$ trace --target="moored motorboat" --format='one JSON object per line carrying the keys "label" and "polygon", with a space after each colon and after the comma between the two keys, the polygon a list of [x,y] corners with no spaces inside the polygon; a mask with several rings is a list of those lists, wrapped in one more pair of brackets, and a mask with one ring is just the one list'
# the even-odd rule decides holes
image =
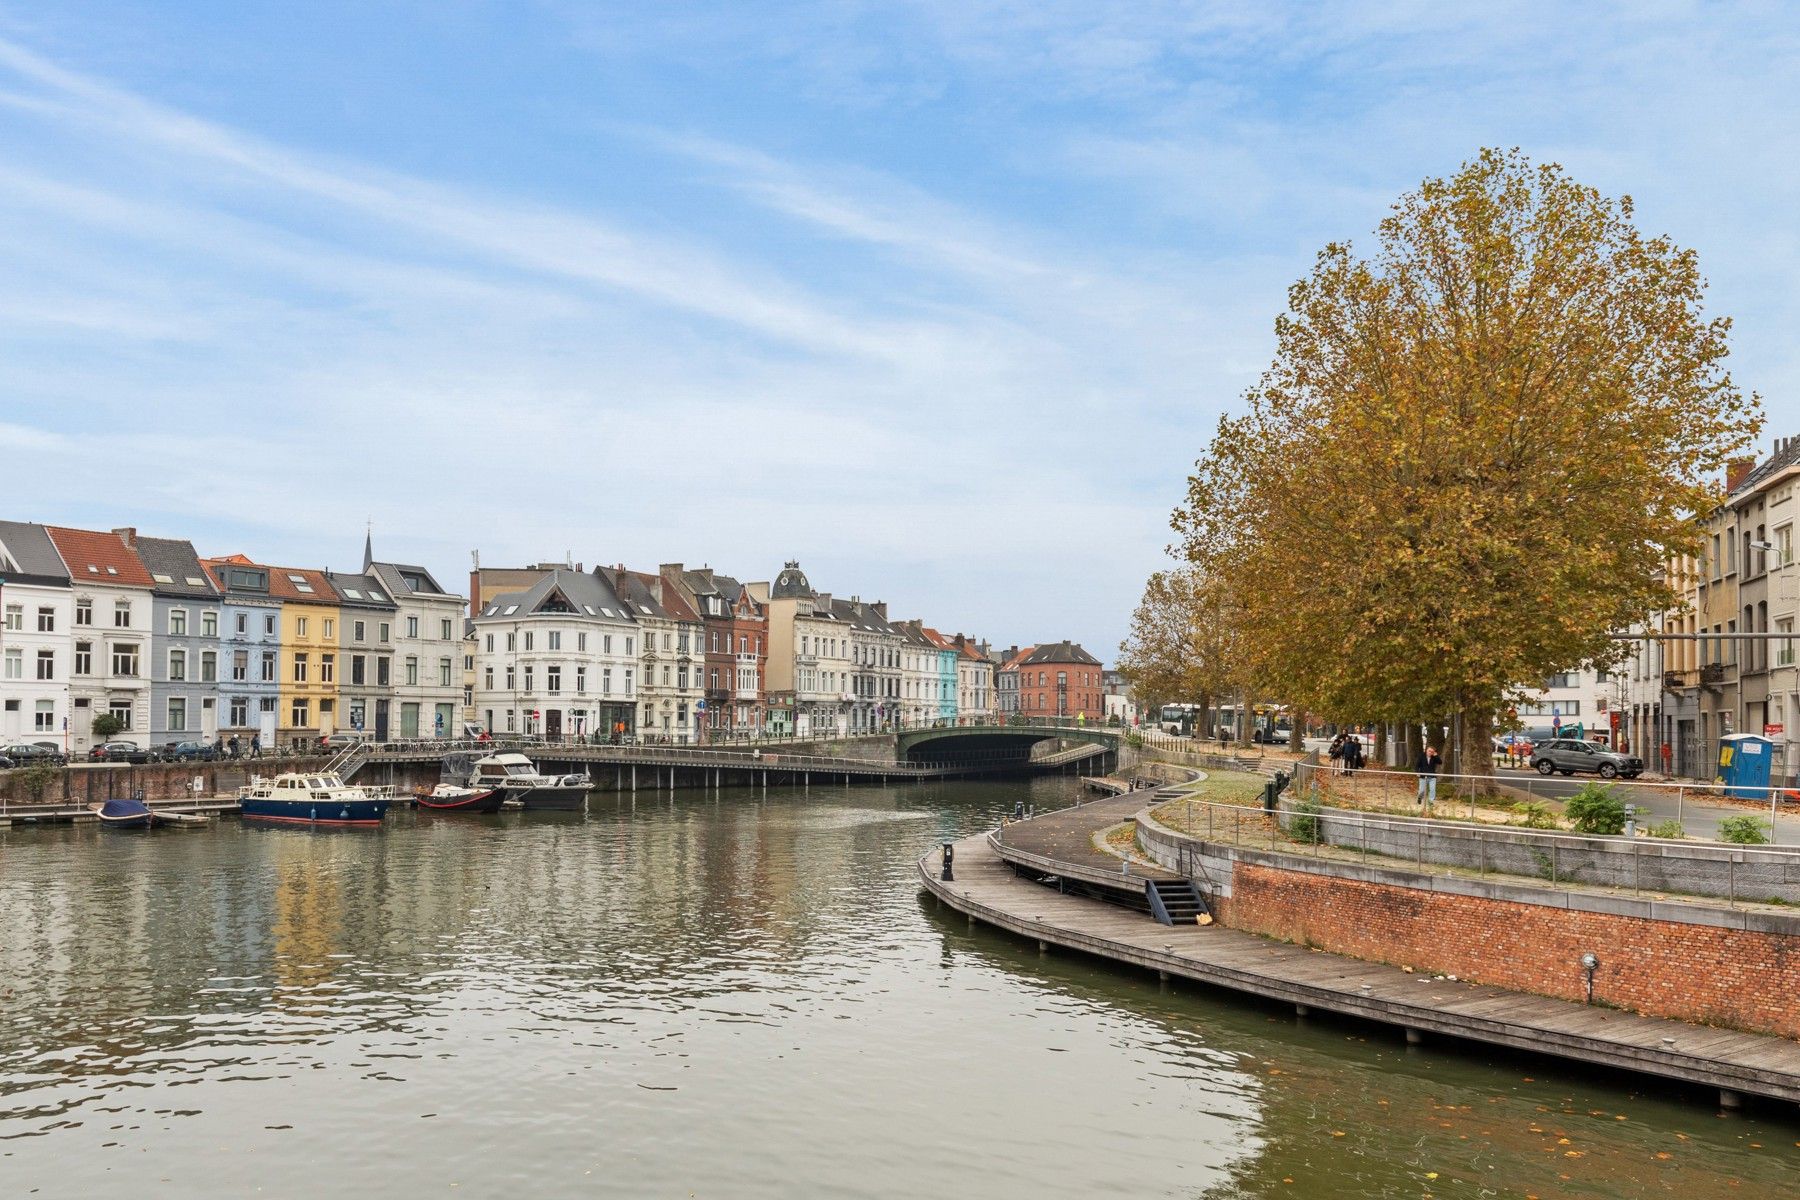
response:
{"label": "moored motorboat", "polygon": [[90,809],[95,813],[102,826],[115,829],[140,829],[149,828],[155,820],[155,813],[139,798],[115,798],[91,805]]}
{"label": "moored motorboat", "polygon": [[308,773],[290,772],[267,779],[257,778],[237,791],[241,815],[247,819],[325,826],[374,826],[382,822],[392,798],[392,788],[366,788],[347,785],[335,774],[327,772]]}
{"label": "moored motorboat", "polygon": [[556,810],[569,811],[582,809],[592,785],[587,774],[545,775],[523,754],[508,752],[489,755],[474,762],[467,784],[473,789],[492,788],[502,792],[506,804],[530,811]]}
{"label": "moored motorboat", "polygon": [[441,782],[429,791],[422,790],[414,796],[419,807],[433,811],[487,814],[499,812],[505,800],[505,793],[499,788],[477,788]]}

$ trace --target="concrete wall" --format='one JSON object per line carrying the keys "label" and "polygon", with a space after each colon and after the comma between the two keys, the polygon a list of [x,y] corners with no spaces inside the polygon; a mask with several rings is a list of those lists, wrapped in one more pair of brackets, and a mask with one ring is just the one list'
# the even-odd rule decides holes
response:
{"label": "concrete wall", "polygon": [[[1744,900],[1800,903],[1800,848],[1748,848],[1644,838],[1608,838],[1374,816],[1327,809],[1318,817],[1322,842],[1403,862],[1426,863],[1533,878],[1550,882]],[[1293,820],[1289,806],[1284,805],[1284,824]]]}

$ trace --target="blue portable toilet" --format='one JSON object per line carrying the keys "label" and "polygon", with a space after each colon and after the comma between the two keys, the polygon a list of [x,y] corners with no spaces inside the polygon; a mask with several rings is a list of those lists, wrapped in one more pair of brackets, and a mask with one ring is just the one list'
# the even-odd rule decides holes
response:
{"label": "blue portable toilet", "polygon": [[1765,801],[1769,798],[1773,741],[1769,738],[1753,734],[1732,734],[1720,738],[1718,780],[1726,786],[1726,795],[1736,798]]}

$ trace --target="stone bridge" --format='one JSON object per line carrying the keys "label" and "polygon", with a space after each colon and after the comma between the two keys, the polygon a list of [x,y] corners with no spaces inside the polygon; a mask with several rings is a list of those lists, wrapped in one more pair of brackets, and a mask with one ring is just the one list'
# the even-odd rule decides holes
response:
{"label": "stone bridge", "polygon": [[1078,722],[1037,719],[1021,719],[1012,721],[950,726],[935,726],[904,730],[896,734],[896,757],[904,761],[925,764],[963,760],[976,756],[991,759],[1016,759],[1021,765],[1058,751],[1059,744],[1074,743],[1104,748],[1115,763],[1125,735],[1124,728]]}

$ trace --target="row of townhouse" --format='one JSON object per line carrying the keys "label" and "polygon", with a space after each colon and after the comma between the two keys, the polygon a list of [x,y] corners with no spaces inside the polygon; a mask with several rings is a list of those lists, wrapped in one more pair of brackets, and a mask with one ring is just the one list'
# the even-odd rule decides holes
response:
{"label": "row of townhouse", "polygon": [[587,571],[574,561],[517,568],[482,568],[478,561],[471,577],[466,719],[490,730],[559,738],[646,739],[683,743],[748,736],[831,736],[947,721],[988,719],[994,714],[996,664],[973,638],[943,635],[917,621],[891,621],[885,603],[815,591],[795,561],[768,582],[743,582],[708,568],[663,563],[654,574],[613,566]]}
{"label": "row of townhouse", "polygon": [[94,725],[104,715],[118,739],[151,746],[183,740],[297,743],[339,732],[361,732],[380,739],[452,732],[463,698],[457,661],[463,652],[462,597],[446,593],[423,567],[376,561],[365,539],[363,570],[357,575],[260,564],[240,555],[202,559],[189,541],[141,536],[132,528],[97,531],[0,520],[0,742],[53,741],[70,754],[81,754],[102,739]]}
{"label": "row of townhouse", "polygon": [[1774,774],[1788,785],[1800,780],[1800,672],[1792,638],[1800,612],[1800,566],[1794,555],[1800,500],[1800,437],[1778,438],[1768,459],[1739,459],[1727,470],[1724,499],[1707,518],[1703,554],[1664,565],[1665,577],[1678,603],[1633,632],[1647,634],[1612,681],[1619,696],[1620,735],[1658,767],[1666,759],[1670,772],[1709,779],[1716,769],[1721,738],[1736,733],[1761,734],[1773,739]]}

